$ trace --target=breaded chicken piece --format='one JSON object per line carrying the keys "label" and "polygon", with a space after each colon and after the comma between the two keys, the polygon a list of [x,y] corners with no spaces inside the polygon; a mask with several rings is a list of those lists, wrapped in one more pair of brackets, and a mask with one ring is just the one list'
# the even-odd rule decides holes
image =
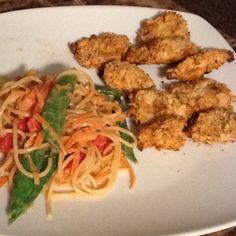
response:
{"label": "breaded chicken piece", "polygon": [[192,115],[192,111],[188,105],[181,103],[177,97],[176,98],[175,94],[169,93],[165,91],[157,91],[156,96],[156,98],[154,102],[154,112],[156,117],[167,116],[175,116],[187,118]]}
{"label": "breaded chicken piece", "polygon": [[201,79],[192,81],[171,83],[167,88],[167,91],[174,94],[179,101],[181,103],[186,105],[192,109],[192,112],[197,112],[209,109],[216,108],[221,108],[232,109],[233,96],[232,92],[226,85],[210,79],[203,78]]}
{"label": "breaded chicken piece", "polygon": [[141,90],[136,93],[132,101],[130,101],[130,104],[129,113],[133,116],[137,123],[139,123],[144,124],[149,122],[155,118],[155,111],[154,104],[157,94],[156,90],[154,89],[149,89],[145,90]]}
{"label": "breaded chicken piece", "polygon": [[152,80],[148,74],[147,74],[140,68],[137,65],[131,64],[127,62],[121,62],[116,60],[108,63],[105,66],[103,77],[105,81],[105,82],[109,87],[126,91],[132,91],[149,88],[154,86],[155,85],[153,80]]}
{"label": "breaded chicken piece", "polygon": [[181,37],[187,39],[189,39],[190,35],[186,22],[181,15],[175,12],[165,12],[162,14],[154,18],[143,21],[137,35],[137,42],[140,43],[148,42],[153,39],[157,38],[160,39],[176,37]]}
{"label": "breaded chicken piece", "polygon": [[98,68],[109,61],[116,59],[122,60],[127,51],[130,46],[130,43],[128,37],[124,35],[118,35],[114,33],[103,33],[97,36],[95,34],[88,38],[84,38],[71,44],[70,43],[70,48],[76,59],[78,63],[88,68]]}
{"label": "breaded chicken piece", "polygon": [[180,61],[191,55],[196,53],[200,50],[195,44],[186,39],[179,37],[174,37],[176,38],[154,39],[146,44],[131,48],[127,53],[126,60],[134,64],[167,64]]}
{"label": "breaded chicken piece", "polygon": [[167,117],[163,119],[159,119],[155,121],[145,125],[140,129],[138,136],[138,148],[142,149],[145,148],[151,147],[155,147],[158,149],[168,149],[177,150],[182,146],[184,145],[185,141],[185,134],[183,131],[184,126],[186,121],[184,118],[176,117]]}
{"label": "breaded chicken piece", "polygon": [[173,116],[188,117],[190,114],[190,109],[185,104],[181,104],[178,99],[174,95],[167,92],[162,91],[153,89],[149,89],[147,90],[141,90],[137,92],[131,104],[130,113],[136,121],[136,122],[140,124],[144,124],[163,116]]}
{"label": "breaded chicken piece", "polygon": [[222,65],[227,61],[230,62],[234,60],[234,56],[232,52],[228,50],[224,49],[212,49],[208,50],[202,51],[192,56],[186,58],[183,62],[179,63],[176,67],[167,70],[167,78],[170,79],[182,80],[186,81],[195,80],[200,78],[206,73],[208,73],[215,69],[219,68]]}
{"label": "breaded chicken piece", "polygon": [[209,143],[207,144],[215,143],[219,143],[231,141],[236,141],[236,113],[233,112],[228,110],[222,109],[218,109],[214,110],[211,110],[207,112],[201,113],[200,113],[198,118],[196,122],[192,127],[189,132],[190,137],[195,141],[198,142]]}

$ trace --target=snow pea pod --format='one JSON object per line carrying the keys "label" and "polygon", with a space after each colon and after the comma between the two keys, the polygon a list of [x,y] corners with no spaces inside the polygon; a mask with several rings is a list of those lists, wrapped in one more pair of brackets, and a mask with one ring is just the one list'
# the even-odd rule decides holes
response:
{"label": "snow pea pod", "polygon": [[[43,171],[46,168],[49,158],[52,158],[53,162],[52,166],[48,174],[40,179],[39,185],[35,185],[34,180],[24,175],[19,171],[16,172],[13,182],[14,187],[11,196],[10,205],[8,213],[9,224],[13,222],[32,205],[33,202],[39,194],[45,185],[50,179],[53,175],[57,167],[58,153],[58,148],[56,142],[50,135],[47,129],[43,128],[43,137],[45,142],[52,144],[49,148],[34,151],[30,153],[33,162],[39,172]],[[73,92],[76,81],[76,76],[72,75],[64,75],[58,79],[55,85],[52,89],[46,102],[43,111],[43,117],[58,134],[62,133],[64,126],[65,118],[66,114],[70,101],[70,94]],[[29,161],[26,154],[20,158],[23,166],[26,170],[30,171],[30,166]]]}
{"label": "snow pea pod", "polygon": [[[122,101],[122,98],[124,98],[124,93],[119,90],[106,87],[102,86],[96,86],[96,90],[100,93],[109,98],[118,102],[123,110],[125,110],[125,102]],[[128,145],[122,144],[122,150],[124,155],[130,160],[134,162],[137,162],[137,160],[134,153],[133,148],[126,146]],[[121,138],[131,143],[133,141],[132,137],[125,133],[120,132],[120,134]],[[122,121],[124,122],[118,122],[118,125],[123,128],[128,129],[128,126],[126,120]]]}

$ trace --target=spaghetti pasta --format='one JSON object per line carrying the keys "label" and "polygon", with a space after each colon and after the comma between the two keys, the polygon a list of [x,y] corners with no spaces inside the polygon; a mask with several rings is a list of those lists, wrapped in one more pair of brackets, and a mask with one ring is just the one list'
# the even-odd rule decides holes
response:
{"label": "spaghetti pasta", "polygon": [[[70,69],[56,76],[46,76],[39,78],[32,72],[28,75],[21,77],[18,81],[5,83],[0,89],[0,151],[6,153],[0,166],[0,177],[5,176],[2,182],[8,181],[10,188],[14,188],[14,184],[13,179],[16,172],[20,172],[24,175],[34,180],[34,184],[38,185],[43,177],[49,173],[53,164],[53,160],[49,156],[47,164],[44,170],[39,171],[30,155],[33,151],[42,149],[46,150],[51,148],[52,144],[45,141],[42,130],[47,130],[51,138],[56,142],[58,149],[57,167],[53,176],[47,184],[45,188],[47,209],[48,215],[52,215],[51,208],[51,201],[53,197],[64,196],[94,197],[106,194],[114,185],[120,170],[125,169],[130,173],[130,189],[135,185],[135,176],[131,166],[124,156],[122,149],[122,145],[132,148],[136,146],[136,138],[131,132],[117,125],[125,120],[125,116],[118,102],[111,100],[98,92],[95,87],[91,78],[83,72],[75,69]],[[75,86],[74,91],[70,96],[70,104],[65,119],[64,128],[62,134],[58,134],[43,117],[43,107],[51,90],[59,77],[70,75],[76,76],[77,82]],[[121,133],[125,134],[132,138],[133,142],[128,142],[121,137]],[[29,169],[23,165],[24,158],[27,158],[29,165]],[[8,137],[8,142],[6,145],[6,137]]]}

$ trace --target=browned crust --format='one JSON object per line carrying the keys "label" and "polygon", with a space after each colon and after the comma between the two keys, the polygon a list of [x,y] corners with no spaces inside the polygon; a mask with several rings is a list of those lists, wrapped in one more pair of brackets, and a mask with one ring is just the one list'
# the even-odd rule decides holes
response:
{"label": "browned crust", "polygon": [[140,68],[137,65],[131,64],[127,62],[121,62],[116,60],[108,63],[105,66],[103,77],[104,80],[107,85],[112,88],[118,89],[129,92],[148,88],[155,86],[154,81],[150,78],[151,77],[147,74]]}
{"label": "browned crust", "polygon": [[83,38],[69,45],[70,49],[78,63],[88,68],[99,68],[103,65],[109,61],[117,59],[122,61],[127,51],[130,46],[130,43],[128,37],[124,35],[118,35],[114,33],[103,33],[98,35],[93,35],[88,38]]}
{"label": "browned crust", "polygon": [[167,78],[169,79],[173,79],[186,81],[195,80],[200,78],[206,73],[208,73],[215,69],[219,68],[222,65],[227,61],[230,62],[234,60],[234,57],[233,52],[230,51],[225,49],[212,49],[208,50],[202,51],[192,56],[187,57],[184,61],[180,63],[175,67],[168,70],[167,71]]}
{"label": "browned crust", "polygon": [[167,91],[174,94],[182,104],[185,104],[191,108],[192,112],[197,112],[209,109],[222,108],[232,110],[233,96],[232,91],[224,84],[211,79],[201,78],[202,79],[186,82],[180,82],[172,83],[167,87]]}
{"label": "browned crust", "polygon": [[190,32],[189,34],[187,23],[181,15],[175,12],[165,12],[160,15],[146,20],[142,22],[137,34],[137,41],[140,45],[140,43],[145,43],[149,42],[154,39],[162,39],[172,37],[179,37],[187,39],[191,38],[190,37]]}
{"label": "browned crust", "polygon": [[134,64],[168,64],[173,62],[177,62],[185,59],[185,58],[198,52],[199,50],[198,46],[188,40],[178,37],[174,37],[176,38],[155,39],[144,45],[139,46],[131,48],[127,53],[126,60]]}
{"label": "browned crust", "polygon": [[203,113],[200,113],[197,120],[193,126],[189,129],[188,134],[195,142],[201,142],[209,144],[216,143],[221,143],[225,142],[234,141],[236,140],[236,113],[233,112],[229,110],[223,109],[213,109],[215,110],[210,110]]}
{"label": "browned crust", "polygon": [[159,119],[147,124],[146,124],[140,128],[138,136],[138,148],[143,149],[143,148],[154,147],[158,149],[166,149],[177,150],[182,146],[184,145],[185,141],[185,134],[183,131],[184,126],[186,121],[184,118],[178,117],[164,117],[161,119]]}

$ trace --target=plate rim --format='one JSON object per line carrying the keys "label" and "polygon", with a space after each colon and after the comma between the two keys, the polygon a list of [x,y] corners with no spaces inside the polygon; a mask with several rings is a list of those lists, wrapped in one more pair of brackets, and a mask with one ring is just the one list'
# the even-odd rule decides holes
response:
{"label": "plate rim", "polygon": [[[28,14],[34,12],[38,12],[47,10],[52,11],[59,9],[61,10],[68,9],[77,9],[75,8],[82,9],[80,8],[89,9],[105,9],[109,8],[118,9],[135,9],[155,11],[171,11],[181,13],[179,14],[191,15],[200,19],[204,22],[212,26],[218,32],[234,53],[235,55],[235,51],[229,43],[215,27],[209,22],[202,17],[196,14],[189,12],[161,8],[151,7],[135,6],[113,5],[77,5],[75,6],[61,6],[45,7],[35,8],[21,9],[10,11],[0,13],[0,20],[2,19],[1,18],[9,15],[20,14]],[[210,227],[202,228],[202,229],[185,232],[181,233],[173,234],[170,235],[187,235],[189,236],[199,234],[206,234],[230,228],[236,225],[236,219],[229,222],[220,224]]]}

